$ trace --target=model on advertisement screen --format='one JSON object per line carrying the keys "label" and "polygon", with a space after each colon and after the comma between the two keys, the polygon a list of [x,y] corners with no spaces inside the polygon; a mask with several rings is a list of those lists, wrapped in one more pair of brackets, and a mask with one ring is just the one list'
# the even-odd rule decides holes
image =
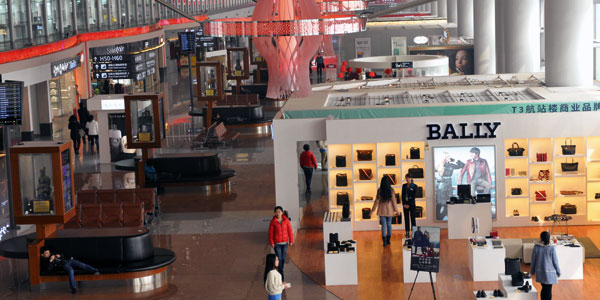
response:
{"label": "model on advertisement screen", "polygon": [[437,203],[436,208],[436,220],[443,220],[447,215],[446,202],[449,201],[453,194],[453,189],[452,176],[455,170],[462,169],[465,165],[462,161],[454,159],[448,152],[443,152],[443,161],[436,167],[435,178],[436,200]]}
{"label": "model on advertisement screen", "polygon": [[463,176],[466,172],[467,176],[467,181],[466,183],[471,185],[471,195],[474,196],[478,193],[489,194],[492,188],[492,182],[490,170],[487,160],[480,158],[480,149],[476,147],[472,147],[470,151],[471,158],[467,162],[460,172],[458,184],[462,184]]}

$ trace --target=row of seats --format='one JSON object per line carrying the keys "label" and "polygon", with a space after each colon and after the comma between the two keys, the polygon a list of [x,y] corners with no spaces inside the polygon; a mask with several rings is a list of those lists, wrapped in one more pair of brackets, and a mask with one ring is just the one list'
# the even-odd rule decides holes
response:
{"label": "row of seats", "polygon": [[155,203],[158,203],[155,188],[137,188],[135,189],[124,189],[116,190],[112,189],[98,190],[82,190],[77,192],[77,204],[112,204],[142,202],[147,215],[153,215],[155,210]]}
{"label": "row of seats", "polygon": [[80,204],[76,206],[76,216],[67,223],[65,224],[65,228],[74,228],[121,227],[141,227],[145,224],[144,214],[144,203],[139,201],[134,202],[116,203],[86,204]]}

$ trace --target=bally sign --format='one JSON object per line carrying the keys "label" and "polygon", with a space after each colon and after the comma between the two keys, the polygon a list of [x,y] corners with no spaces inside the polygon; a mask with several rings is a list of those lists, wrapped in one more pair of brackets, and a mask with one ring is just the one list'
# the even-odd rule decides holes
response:
{"label": "bally sign", "polygon": [[65,59],[55,62],[51,63],[51,77],[54,78],[60,76],[69,72],[73,70],[81,65],[81,56],[76,56],[76,57]]}
{"label": "bally sign", "polygon": [[442,125],[438,124],[427,124],[428,132],[427,140],[446,139],[467,139],[490,138],[496,138],[495,132],[501,124],[501,122],[483,122],[481,123],[473,123],[470,127],[468,123],[460,123],[456,126],[452,124],[445,124],[442,131]]}

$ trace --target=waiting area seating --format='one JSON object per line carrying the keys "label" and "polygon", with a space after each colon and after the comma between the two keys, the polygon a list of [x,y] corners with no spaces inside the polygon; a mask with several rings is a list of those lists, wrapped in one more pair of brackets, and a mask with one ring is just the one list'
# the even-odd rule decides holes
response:
{"label": "waiting area seating", "polygon": [[204,185],[209,185],[218,182],[228,181],[229,178],[235,176],[235,171],[227,168],[221,168],[221,162],[217,153],[197,152],[189,153],[167,153],[157,154],[148,160],[154,167],[156,171],[159,183],[174,183],[176,184],[188,182],[195,182],[204,183]]}
{"label": "waiting area seating", "polygon": [[223,122],[219,123],[213,123],[204,133],[199,135],[194,139],[192,144],[192,148],[198,148],[223,145],[224,146],[230,145],[237,140],[240,135],[237,131],[231,130],[226,128]]}

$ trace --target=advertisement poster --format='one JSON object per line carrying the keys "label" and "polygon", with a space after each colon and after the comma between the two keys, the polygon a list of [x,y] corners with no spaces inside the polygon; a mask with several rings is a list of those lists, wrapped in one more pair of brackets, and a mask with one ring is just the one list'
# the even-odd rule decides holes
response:
{"label": "advertisement poster", "polygon": [[440,227],[413,226],[412,239],[411,259],[410,270],[415,271],[432,272],[439,273],[440,245]]}
{"label": "advertisement poster", "polygon": [[356,38],[355,41],[355,50],[356,58],[369,57],[371,56],[371,39],[369,38]]}
{"label": "advertisement poster", "polygon": [[392,37],[391,40],[392,55],[394,56],[403,55],[407,55],[407,38],[405,37]]}
{"label": "advertisement poster", "polygon": [[449,57],[449,74],[454,75],[470,75],[474,74],[474,49],[472,45],[457,46],[454,45],[450,46],[442,46],[420,47],[409,47],[409,55],[441,55]]}
{"label": "advertisement poster", "polygon": [[434,183],[436,202],[436,220],[441,221],[447,221],[447,206],[446,202],[453,196],[457,197],[457,186],[461,184],[471,184],[471,195],[474,197],[479,194],[490,194],[492,209],[492,217],[496,218],[495,189],[495,150],[494,146],[465,146],[463,147],[434,147],[433,151],[434,157]]}

